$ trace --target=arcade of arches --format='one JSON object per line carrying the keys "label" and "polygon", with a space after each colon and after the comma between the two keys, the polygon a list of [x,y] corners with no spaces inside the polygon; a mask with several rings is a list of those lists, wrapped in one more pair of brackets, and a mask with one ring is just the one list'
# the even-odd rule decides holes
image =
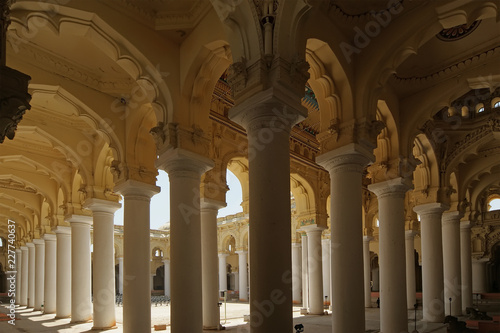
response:
{"label": "arcade of arches", "polygon": [[[10,6],[10,23],[7,29],[6,65],[29,76],[30,107],[16,127],[8,124],[20,119],[0,118],[11,130],[0,145],[0,209],[1,265],[3,282],[15,247],[18,304],[79,322],[92,320],[95,329],[115,326],[114,293],[123,290],[123,332],[150,332],[150,289],[163,289],[171,295],[171,332],[200,332],[204,329],[219,329],[219,289],[231,289],[250,304],[251,333],[291,332],[293,302],[299,302],[311,314],[322,314],[325,300],[332,302],[332,333],[365,332],[365,306],[370,306],[370,288],[380,290],[380,328],[383,333],[407,332],[407,309],[414,307],[416,290],[422,290],[423,321],[442,322],[446,314],[461,315],[472,302],[472,293],[500,291],[500,211],[490,209],[500,197],[500,3],[496,0],[475,1],[347,0],[68,0],[36,1],[1,1]],[[170,225],[168,231],[149,231],[150,200],[160,189],[155,185],[158,168],[167,172],[170,180]],[[226,170],[230,170],[241,180],[243,214],[217,221],[217,211],[226,204]],[[113,227],[114,212],[124,206],[124,228]],[[451,306],[442,306],[451,297]]]}

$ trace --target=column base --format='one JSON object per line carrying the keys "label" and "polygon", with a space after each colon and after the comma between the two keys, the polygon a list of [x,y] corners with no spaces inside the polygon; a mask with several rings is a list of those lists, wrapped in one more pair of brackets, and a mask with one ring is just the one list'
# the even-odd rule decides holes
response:
{"label": "column base", "polygon": [[92,327],[91,331],[92,329],[93,331],[96,330],[96,331],[99,330],[108,330],[115,329],[117,328],[116,324],[115,326],[107,327]]}
{"label": "column base", "polygon": [[92,319],[88,319],[88,320],[72,321],[74,320],[70,321],[71,324],[75,324],[88,323],[93,321]]}
{"label": "column base", "polygon": [[203,330],[215,330],[213,331],[225,330],[226,328],[224,326],[220,325],[218,326],[210,326],[212,327],[203,326]]}
{"label": "column base", "polygon": [[72,317],[70,316],[72,315],[67,315],[65,316],[56,316],[55,319],[64,319]]}

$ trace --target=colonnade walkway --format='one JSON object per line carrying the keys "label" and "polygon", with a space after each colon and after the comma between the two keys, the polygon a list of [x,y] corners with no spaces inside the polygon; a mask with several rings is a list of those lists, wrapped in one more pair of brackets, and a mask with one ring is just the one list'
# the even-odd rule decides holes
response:
{"label": "colonnade walkway", "polygon": [[[70,322],[70,318],[62,319],[55,319],[55,314],[44,314],[40,311],[36,311],[22,307],[17,307],[17,319],[14,326],[8,323],[5,317],[9,310],[6,304],[0,304],[0,332],[4,333],[33,332],[56,332],[69,333],[92,332],[93,322],[76,324]],[[327,315],[319,316],[315,315],[305,316],[300,314],[300,307],[294,307],[294,325],[299,324],[304,324],[304,333],[331,333],[332,329],[332,323],[331,312]],[[250,333],[248,325],[244,323],[242,316],[249,313],[249,307],[248,303],[227,303],[227,319],[225,324],[226,332],[243,333]],[[446,324],[421,322],[422,312],[420,308],[417,312],[417,329],[419,333],[446,333]],[[152,321],[152,325],[164,324],[168,324],[170,320],[170,306],[163,305],[157,306],[151,306]],[[379,308],[367,308],[365,312],[366,332],[374,333],[379,331],[380,325],[379,312]],[[108,330],[106,332],[123,332],[123,318],[122,307],[116,307],[117,328]],[[413,310],[408,312],[408,322],[409,332],[413,331],[415,327]],[[221,308],[221,322],[224,323],[224,305]],[[171,332],[168,325],[167,330],[157,331],[160,332]],[[150,332],[155,332],[153,326]],[[289,332],[294,332],[292,327]],[[356,317],[351,320],[358,320]]]}

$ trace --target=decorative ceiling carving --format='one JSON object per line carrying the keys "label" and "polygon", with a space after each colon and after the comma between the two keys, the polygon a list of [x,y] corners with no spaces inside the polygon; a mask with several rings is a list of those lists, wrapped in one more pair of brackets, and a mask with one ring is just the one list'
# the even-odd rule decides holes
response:
{"label": "decorative ceiling carving", "polygon": [[440,40],[447,42],[459,40],[471,34],[479,25],[481,21],[479,20],[473,22],[471,25],[465,24],[458,25],[453,27],[442,30],[435,36]]}

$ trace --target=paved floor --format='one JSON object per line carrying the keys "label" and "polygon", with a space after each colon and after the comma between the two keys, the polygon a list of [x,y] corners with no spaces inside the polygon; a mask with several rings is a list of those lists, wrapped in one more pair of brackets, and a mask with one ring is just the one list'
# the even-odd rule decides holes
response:
{"label": "paved floor", "polygon": [[[5,317],[9,310],[6,305],[0,305],[0,332],[5,333],[32,332],[36,333],[41,332],[79,333],[92,331],[92,323],[75,324],[71,324],[69,319],[55,319],[53,314],[44,314],[39,311],[35,311],[21,307],[16,309],[17,313],[15,325],[9,324]],[[248,304],[240,303],[227,303],[227,315],[225,315],[224,306],[221,309],[221,321],[226,328],[226,332],[241,333],[249,333],[248,325],[243,322],[243,315],[249,313],[249,308]],[[331,314],[320,316],[306,316],[300,315],[300,307],[294,307],[294,324],[300,323],[304,325],[304,333],[331,333]],[[446,328],[445,324],[428,323],[420,321],[422,315],[421,310],[417,312],[417,331],[420,333],[446,333]],[[162,305],[164,306],[152,306],[152,325],[159,324],[169,324],[170,306]],[[366,332],[378,332],[380,327],[379,314],[379,308],[368,308],[365,313],[366,323]],[[123,314],[122,307],[116,307],[117,328],[106,331],[108,332],[122,332]],[[413,332],[415,325],[413,311],[409,311],[409,318],[408,322],[409,332]],[[159,332],[171,332],[167,325],[167,329]],[[495,309],[496,313],[500,313],[500,309]],[[151,332],[154,332],[153,327]]]}

